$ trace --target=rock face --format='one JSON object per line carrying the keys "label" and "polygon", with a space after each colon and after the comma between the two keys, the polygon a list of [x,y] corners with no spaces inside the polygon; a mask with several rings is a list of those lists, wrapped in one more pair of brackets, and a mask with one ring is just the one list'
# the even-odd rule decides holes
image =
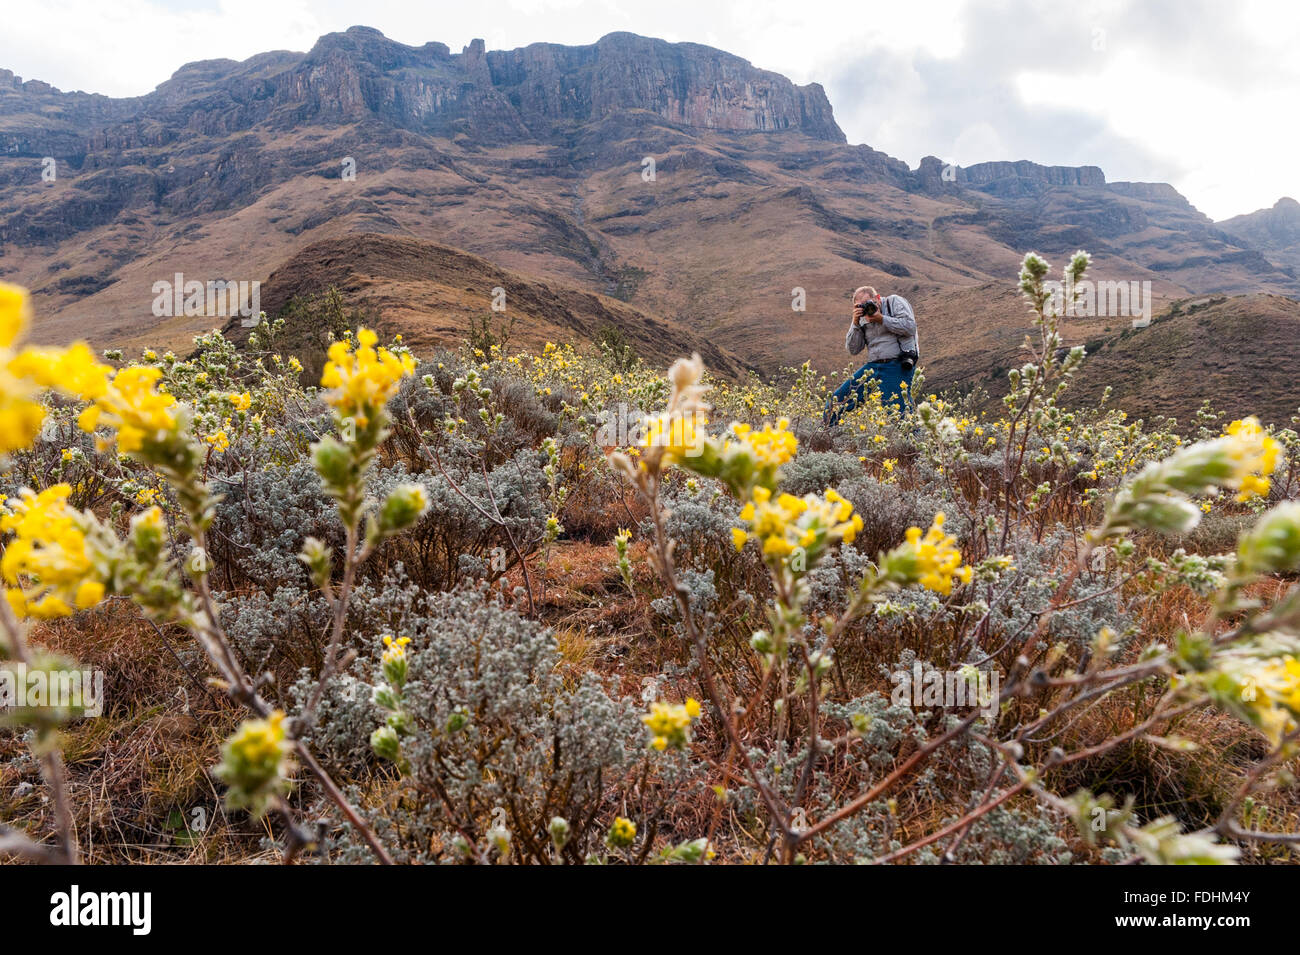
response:
{"label": "rock face", "polygon": [[798,87],[781,75],[756,69],[743,59],[693,43],[673,44],[625,33],[614,33],[589,46],[577,47],[537,44],[517,50],[484,54],[472,46],[463,53],[465,70],[477,69],[484,59],[491,84],[517,108],[524,123],[534,130],[597,121],[618,110],[648,110],[669,121],[695,127],[739,131],[776,131],[794,129],[821,140],[843,143],[846,138],[833,119],[831,107],[820,84]]}
{"label": "rock face", "polygon": [[[29,129],[0,131],[0,151],[15,155],[53,155],[70,160],[80,159],[92,145],[74,132],[119,122],[179,124],[213,136],[246,130],[267,120],[284,129],[308,123],[343,123],[379,118],[401,128],[442,136],[464,135],[484,143],[550,139],[623,110],[644,110],[675,124],[709,129],[762,132],[794,130],[831,142],[846,142],[821,86],[797,86],[781,75],[757,69],[739,57],[697,44],[675,44],[625,33],[610,34],[590,46],[570,47],[540,43],[510,51],[487,52],[479,39],[455,55],[439,42],[411,48],[363,26],[343,32],[322,37],[308,54],[268,53],[241,63],[220,59],[189,64],[151,94],[131,101],[63,92],[33,80],[23,84],[8,71],[0,71],[0,114],[43,113],[50,119]],[[146,134],[139,130],[112,133],[106,138],[123,147],[146,143]]]}

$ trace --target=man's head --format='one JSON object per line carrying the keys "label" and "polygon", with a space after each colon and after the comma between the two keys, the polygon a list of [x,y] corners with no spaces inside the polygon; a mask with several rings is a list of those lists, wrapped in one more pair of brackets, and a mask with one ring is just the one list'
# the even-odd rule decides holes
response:
{"label": "man's head", "polygon": [[856,315],[865,315],[869,317],[875,314],[880,309],[880,296],[872,286],[863,286],[856,289],[853,295],[853,303]]}

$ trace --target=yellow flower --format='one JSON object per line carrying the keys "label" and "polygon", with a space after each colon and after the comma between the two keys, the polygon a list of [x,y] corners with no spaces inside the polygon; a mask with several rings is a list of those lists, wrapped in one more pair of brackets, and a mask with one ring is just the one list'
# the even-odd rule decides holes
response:
{"label": "yellow flower", "polygon": [[606,844],[612,848],[625,848],[632,845],[636,837],[637,827],[632,821],[623,817],[617,817],[611,826],[606,837]]}
{"label": "yellow flower", "polygon": [[98,362],[85,343],[78,343],[66,349],[28,347],[14,357],[9,364],[10,371],[44,388],[56,388],[67,394],[88,399],[96,398],[103,393],[107,386],[110,369]]}
{"label": "yellow flower", "polygon": [[1212,673],[1208,675],[1212,694],[1229,709],[1253,723],[1276,745],[1297,727],[1297,718],[1300,714],[1300,660],[1288,654],[1261,661],[1256,659],[1228,656],[1220,662],[1221,671],[1228,679],[1220,684]]}
{"label": "yellow flower", "polygon": [[660,752],[670,746],[678,750],[690,741],[690,730],[693,720],[698,719],[701,712],[699,702],[689,697],[684,704],[672,704],[661,702],[652,702],[650,712],[641,718],[652,734],[651,746]]}
{"label": "yellow flower", "polygon": [[382,641],[385,648],[382,654],[382,662],[386,663],[405,658],[406,654],[405,647],[411,643],[410,638],[405,636],[395,639],[390,635],[385,635]]}
{"label": "yellow flower", "polygon": [[335,342],[328,351],[329,359],[322,374],[321,386],[329,389],[323,397],[333,407],[340,418],[353,418],[359,427],[366,428],[372,416],[381,412],[399,387],[401,380],[414,372],[415,360],[409,353],[395,354],[383,347],[376,349],[377,336],[372,330],[361,328],[357,335],[357,347],[354,353],[350,341]]}
{"label": "yellow flower", "polygon": [[286,787],[286,776],[291,767],[287,757],[292,745],[288,739],[284,724],[285,714],[277,709],[266,719],[246,720],[222,746],[222,760],[215,773],[229,786],[227,804],[236,807],[247,807],[258,813],[264,809],[268,798]]}
{"label": "yellow flower", "polygon": [[30,308],[27,291],[19,287],[0,282],[0,455],[31,446],[39,433],[46,412],[36,397],[44,389],[55,388],[73,396],[102,387],[107,371],[95,361],[88,347],[81,343],[64,350],[32,347],[14,351],[30,323]]}
{"label": "yellow flower", "polygon": [[906,534],[906,543],[889,556],[899,559],[899,563],[892,565],[891,569],[903,568],[907,577],[929,590],[945,595],[950,595],[954,578],[968,584],[974,572],[971,566],[962,566],[962,557],[955,538],[942,531],[946,516],[941,511],[935,515],[933,524],[923,536],[919,528],[910,528]]}
{"label": "yellow flower", "polygon": [[703,438],[696,425],[702,428],[707,422],[702,415],[683,415],[674,413],[649,417],[644,420],[644,431],[640,443],[641,448],[662,448],[662,460],[665,465],[679,463],[698,454],[703,445]]}
{"label": "yellow flower", "polygon": [[9,348],[15,345],[24,334],[30,320],[30,307],[26,289],[0,281],[0,348]]}
{"label": "yellow flower", "polygon": [[84,431],[93,432],[100,424],[106,424],[116,432],[119,452],[127,454],[139,451],[147,444],[162,444],[179,433],[178,405],[174,396],[156,389],[163,372],[157,367],[131,366],[118,371],[99,396],[85,395],[96,400],[82,412],[78,422]]}
{"label": "yellow flower", "polygon": [[1275,439],[1264,431],[1256,417],[1252,416],[1246,419],[1233,421],[1225,431],[1225,435],[1232,439],[1228,444],[1228,452],[1234,467],[1234,474],[1230,486],[1238,486],[1237,500],[1243,502],[1255,497],[1265,497],[1270,491],[1270,476],[1277,468],[1281,447]]}
{"label": "yellow flower", "polygon": [[[861,517],[853,513],[852,505],[831,488],[821,496],[810,494],[800,497],[783,492],[773,499],[773,492],[760,484],[752,489],[750,501],[742,508],[739,517],[749,525],[749,532],[737,528],[742,534],[751,533],[761,541],[764,556],[778,560],[791,557],[798,548],[802,553],[802,563],[798,567],[792,558],[790,565],[795,572],[801,573],[811,568],[830,545],[840,540],[851,543],[863,525]],[[733,532],[733,540],[743,543]]]}
{"label": "yellow flower", "polygon": [[766,422],[761,431],[754,431],[749,425],[738,423],[732,425],[732,431],[752,454],[759,467],[777,467],[786,463],[793,459],[797,451],[798,443],[796,436],[788,430],[790,422],[785,417],[777,421],[775,428]]}
{"label": "yellow flower", "polygon": [[105,596],[105,587],[103,583],[97,580],[86,580],[78,587],[75,599],[76,606],[80,608],[87,608],[99,603]]}
{"label": "yellow flower", "polygon": [[[72,613],[73,607],[85,609],[104,599],[105,587],[95,567],[94,555],[87,541],[87,518],[66,503],[72,487],[59,483],[38,493],[24,488],[20,497],[9,502],[10,512],[0,519],[0,533],[13,534],[0,559],[0,575],[7,586],[6,597],[18,615],[42,618],[65,616]],[[25,576],[30,581],[25,588],[20,581]]]}

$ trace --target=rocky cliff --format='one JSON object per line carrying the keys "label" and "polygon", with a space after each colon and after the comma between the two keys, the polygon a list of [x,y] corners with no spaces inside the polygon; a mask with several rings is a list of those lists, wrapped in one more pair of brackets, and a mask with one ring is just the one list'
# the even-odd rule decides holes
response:
{"label": "rocky cliff", "polygon": [[571,47],[539,43],[517,50],[483,54],[481,46],[468,48],[462,56],[468,71],[485,60],[492,87],[506,97],[531,129],[588,123],[620,110],[648,110],[668,121],[701,128],[738,131],[798,130],[814,138],[843,143],[846,138],[833,119],[831,106],[820,85],[797,86],[781,75],[757,69],[738,57],[695,44],[675,44],[625,33],[614,33],[589,46]]}
{"label": "rocky cliff", "polygon": [[[757,69],[739,57],[697,44],[667,42],[626,33],[610,34],[592,45],[571,47],[542,43],[515,50],[487,52],[481,39],[454,55],[440,42],[413,48],[389,39],[369,27],[323,36],[308,54],[266,53],[241,63],[221,59],[188,64],[148,96],[127,100],[61,92],[39,81],[21,82],[7,71],[0,71],[0,116],[27,116],[29,122],[0,126],[0,151],[9,155],[54,156],[77,164],[92,147],[111,143],[125,148],[150,144],[149,132],[154,126],[179,127],[212,136],[247,130],[265,121],[281,129],[313,123],[345,123],[377,118],[402,128],[440,136],[463,136],[486,143],[550,139],[623,110],[641,110],[686,127],[751,132],[797,130],[819,140],[845,142],[820,85],[797,86],[781,75]],[[126,128],[89,132],[114,123]]]}

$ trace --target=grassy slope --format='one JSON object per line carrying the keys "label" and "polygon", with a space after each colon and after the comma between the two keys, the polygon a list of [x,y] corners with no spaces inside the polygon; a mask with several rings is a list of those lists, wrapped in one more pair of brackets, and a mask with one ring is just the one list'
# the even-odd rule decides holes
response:
{"label": "grassy slope", "polygon": [[1108,384],[1113,390],[1113,403],[1131,414],[1149,418],[1157,414],[1174,416],[1186,427],[1203,400],[1209,399],[1217,409],[1235,417],[1254,413],[1267,423],[1287,424],[1300,406],[1300,356],[1295,349],[1300,337],[1300,302],[1272,294],[1179,301],[1144,330],[1128,330],[1106,341],[1091,356],[1070,392],[1073,404],[1095,404]]}

